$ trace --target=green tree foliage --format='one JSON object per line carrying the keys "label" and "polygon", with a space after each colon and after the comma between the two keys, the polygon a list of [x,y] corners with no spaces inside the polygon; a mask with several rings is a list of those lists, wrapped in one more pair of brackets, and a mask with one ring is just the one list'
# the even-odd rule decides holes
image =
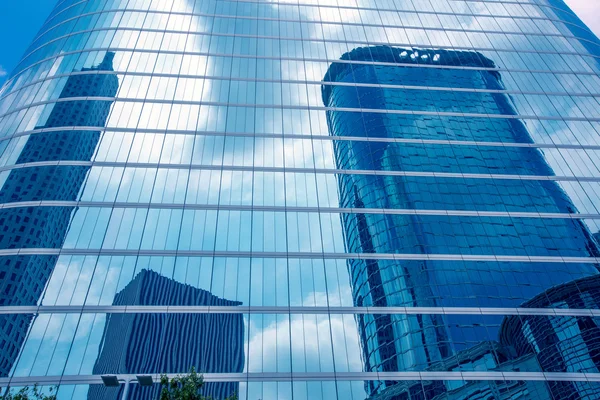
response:
{"label": "green tree foliage", "polygon": [[3,400],[56,400],[55,388],[51,387],[49,390],[49,394],[47,395],[41,392],[36,383],[33,388],[25,387],[15,393],[9,388],[7,389],[7,393],[0,398]]}
{"label": "green tree foliage", "polygon": [[[161,375],[161,382],[160,380],[161,390],[159,400],[213,400],[212,397],[207,397],[200,394],[200,390],[204,384],[203,376],[197,373],[193,366],[188,374],[170,379],[165,375]],[[237,395],[232,395],[224,400],[237,400]]]}

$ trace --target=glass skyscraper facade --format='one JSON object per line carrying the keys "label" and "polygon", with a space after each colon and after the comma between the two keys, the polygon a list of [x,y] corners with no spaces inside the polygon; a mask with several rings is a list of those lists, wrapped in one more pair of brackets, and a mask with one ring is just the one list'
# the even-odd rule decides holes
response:
{"label": "glass skyscraper facade", "polygon": [[[600,42],[561,0],[314,0],[310,1],[190,0],[60,0],[0,92],[0,388],[58,387],[58,399],[156,399],[159,374],[182,375],[193,367],[205,376],[204,394],[220,400],[234,393],[242,400],[352,400],[600,399]],[[138,375],[153,376],[154,386],[140,386]],[[102,376],[115,375],[120,385],[104,386]]]}

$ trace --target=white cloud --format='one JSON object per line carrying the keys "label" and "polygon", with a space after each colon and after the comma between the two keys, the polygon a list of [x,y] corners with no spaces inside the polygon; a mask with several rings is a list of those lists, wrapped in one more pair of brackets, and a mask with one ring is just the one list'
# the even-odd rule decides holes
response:
{"label": "white cloud", "polygon": [[592,0],[565,0],[565,2],[583,21],[593,31],[600,36],[600,2]]}
{"label": "white cloud", "polygon": [[[313,372],[317,371],[332,372],[334,369],[339,372],[359,372],[363,370],[358,334],[354,317],[350,315],[332,315],[302,315],[282,316],[260,326],[260,320],[250,320],[250,336],[248,346],[248,372],[286,372],[291,369],[295,372]],[[290,396],[280,393],[275,393],[277,386],[264,385],[260,387],[249,387],[248,398],[276,398],[280,400],[291,400]],[[357,381],[345,389],[343,398],[365,398],[362,382]],[[310,294],[318,296],[318,292]]]}
{"label": "white cloud", "polygon": [[0,78],[4,77],[8,75],[8,73],[5,68],[1,65],[0,66]]}

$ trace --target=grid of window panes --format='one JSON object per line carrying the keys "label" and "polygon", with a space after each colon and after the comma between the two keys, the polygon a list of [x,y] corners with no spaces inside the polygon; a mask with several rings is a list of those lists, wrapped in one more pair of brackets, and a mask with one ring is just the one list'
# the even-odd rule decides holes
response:
{"label": "grid of window panes", "polygon": [[[0,385],[2,391],[40,384],[44,392],[58,386],[58,399],[146,399],[158,396],[160,374],[181,374],[193,367],[204,375],[203,394],[221,400],[234,393],[242,400],[395,399],[598,399],[600,393],[600,42],[561,0],[60,0],[0,92]],[[104,386],[101,376],[116,375],[120,387]],[[153,386],[140,386],[137,375],[153,375]]]}

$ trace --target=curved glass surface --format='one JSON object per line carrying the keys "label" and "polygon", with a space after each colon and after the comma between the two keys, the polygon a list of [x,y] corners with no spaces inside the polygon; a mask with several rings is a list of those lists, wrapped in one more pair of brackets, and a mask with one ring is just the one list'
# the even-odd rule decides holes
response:
{"label": "curved glass surface", "polygon": [[[218,400],[233,394],[244,400],[356,400],[595,399],[600,397],[600,42],[561,0],[325,0],[303,2],[236,0],[61,0],[57,4],[0,92],[0,387],[3,392],[37,384],[44,392],[58,386],[57,400],[153,399],[159,396],[159,374],[182,375],[194,367],[205,376],[204,394]],[[117,377],[118,386],[104,385],[102,376]]]}

